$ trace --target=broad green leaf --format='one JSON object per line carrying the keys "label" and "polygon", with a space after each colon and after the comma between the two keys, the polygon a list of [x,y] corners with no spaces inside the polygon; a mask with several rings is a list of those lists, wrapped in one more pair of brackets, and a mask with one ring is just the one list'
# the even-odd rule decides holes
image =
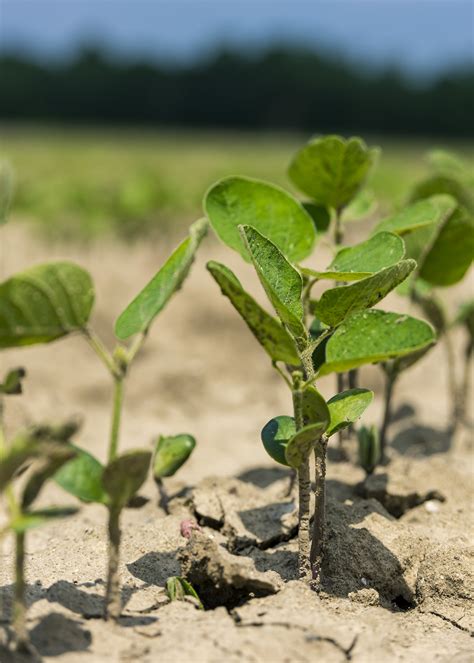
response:
{"label": "broad green leaf", "polygon": [[189,235],[174,251],[157,273],[121,314],[115,323],[115,335],[121,340],[125,340],[131,336],[140,332],[144,333],[148,330],[156,316],[161,312],[175,292],[180,289],[189,272],[197,250],[207,230],[207,222],[204,218],[196,222],[191,226]]}
{"label": "broad green leaf", "polygon": [[330,225],[331,221],[331,215],[330,211],[327,207],[310,202],[303,202],[302,206],[311,217],[313,221],[317,233],[325,233],[328,229]]}
{"label": "broad green leaf", "polygon": [[39,265],[17,274],[0,284],[0,347],[10,347],[50,342],[73,332],[85,329],[91,312],[94,300],[93,284],[88,273],[73,263],[62,262]]}
{"label": "broad green leaf", "polygon": [[402,236],[406,234],[433,224],[438,224],[452,212],[456,206],[456,201],[449,195],[437,195],[415,202],[394,215],[381,221],[374,229],[373,233],[384,231],[392,232]]}
{"label": "broad green leaf", "polygon": [[26,372],[24,368],[20,367],[20,368],[13,369],[8,372],[2,384],[0,384],[0,393],[7,395],[18,395],[22,393],[22,382],[26,375]]}
{"label": "broad green leaf", "polygon": [[453,198],[461,205],[465,207],[472,212],[474,211],[474,196],[469,187],[465,185],[462,181],[450,175],[444,174],[436,174],[425,179],[416,185],[411,194],[410,200],[413,201],[423,200],[435,195],[447,195]]}
{"label": "broad green leaf", "polygon": [[249,256],[244,242],[239,232],[239,225],[250,225],[276,245],[281,252],[291,261],[301,261],[312,252],[316,236],[314,225],[311,217],[294,197],[279,187],[257,180],[241,177],[228,177],[215,183],[206,194],[204,201],[204,210],[215,232],[224,243],[241,254],[244,259],[249,261]]}
{"label": "broad green leaf", "polygon": [[380,271],[371,276],[346,286],[341,286],[325,291],[316,305],[316,314],[319,319],[330,327],[334,327],[356,311],[370,308],[376,304],[405,279],[416,268],[416,262],[412,260],[401,260],[396,264]]}
{"label": "broad green leaf", "polygon": [[427,160],[433,170],[441,174],[450,175],[461,180],[467,176],[468,168],[465,162],[455,154],[441,149],[434,149],[427,153]]}
{"label": "broad green leaf", "polygon": [[75,456],[75,452],[72,447],[63,443],[49,443],[42,446],[42,456],[37,463],[38,467],[37,466],[29,478],[24,488],[21,502],[22,510],[26,510],[34,501],[37,497],[46,481],[54,475],[57,471]]}
{"label": "broad green leaf", "polygon": [[372,473],[375,468],[381,459],[381,452],[379,432],[376,426],[373,425],[369,427],[362,426],[357,433],[358,440],[359,460],[361,466],[368,474]]}
{"label": "broad green leaf", "polygon": [[297,432],[288,442],[285,452],[286,463],[297,470],[307,458],[316,442],[318,442],[325,430],[324,422],[321,422],[308,425]]}
{"label": "broad green leaf", "polygon": [[9,524],[10,529],[19,535],[29,530],[43,525],[54,519],[63,518],[75,515],[78,511],[78,509],[74,507],[51,507],[32,511],[27,511],[14,518]]}
{"label": "broad green leaf", "polygon": [[156,479],[173,476],[180,467],[184,464],[191,454],[195,447],[196,441],[194,437],[188,434],[181,434],[167,437],[160,436],[155,447],[155,453],[153,461],[153,474]]}
{"label": "broad green leaf", "polygon": [[283,323],[297,341],[306,341],[307,333],[303,322],[304,314],[302,299],[302,279],[299,273],[272,242],[263,236],[251,226],[243,226],[241,231],[258,276],[275,310]]}
{"label": "broad green leaf", "polygon": [[454,211],[444,222],[440,227],[438,232],[428,251],[421,256],[418,272],[420,277],[432,285],[441,286],[453,285],[461,280],[469,268],[474,258],[474,217],[468,211],[461,207],[457,207]]}
{"label": "broad green leaf", "polygon": [[264,447],[269,456],[282,465],[289,466],[285,454],[286,447],[289,440],[296,434],[296,428],[294,418],[286,415],[280,415],[268,421],[261,431],[261,439]]}
{"label": "broad green leaf", "polygon": [[377,202],[374,193],[371,189],[362,189],[353,199],[344,210],[341,216],[341,220],[344,222],[358,221],[368,217],[376,212],[377,206]]}
{"label": "broad green leaf", "polygon": [[324,398],[315,387],[308,385],[304,390],[302,396],[303,421],[305,426],[312,424],[321,424],[325,431],[330,421],[330,413],[328,407]]}
{"label": "broad green leaf", "polygon": [[325,361],[320,370],[319,374],[324,375],[334,372],[343,372],[367,364],[385,361],[409,354],[434,343],[436,339],[434,329],[430,324],[407,315],[377,310],[368,310],[354,314],[338,327],[330,338],[326,346]]}
{"label": "broad green leaf", "polygon": [[118,509],[123,508],[136,493],[140,489],[146,478],[150,464],[152,453],[145,450],[133,450],[123,454],[109,463],[104,469],[102,477],[102,484],[110,499],[111,506]]}
{"label": "broad green leaf", "polygon": [[336,209],[340,209],[347,205],[355,196],[364,183],[371,167],[374,162],[377,151],[368,148],[360,138],[352,138],[345,140],[338,136],[331,135],[310,141],[307,145],[297,152],[289,168],[289,176],[296,187],[320,204]]}
{"label": "broad green leaf", "polygon": [[71,445],[72,449],[76,452],[76,457],[61,468],[54,476],[55,482],[68,493],[85,502],[107,503],[107,496],[102,484],[102,478],[104,467],[96,458],[86,451],[75,446]]}
{"label": "broad green leaf", "polygon": [[7,162],[3,161],[0,164],[0,226],[7,221],[8,214],[11,202],[13,190],[13,172],[10,166]]}
{"label": "broad green leaf", "polygon": [[405,248],[403,240],[395,234],[387,232],[380,232],[365,241],[353,246],[343,248],[338,252],[326,271],[320,272],[304,268],[303,273],[319,279],[327,279],[343,281],[350,281],[359,280],[399,262],[405,256]]}
{"label": "broad green leaf", "polygon": [[223,294],[228,297],[234,307],[239,313],[260,344],[261,344],[273,361],[280,361],[292,365],[299,365],[300,361],[292,338],[278,320],[266,312],[242,287],[236,276],[225,266],[217,262],[211,261],[207,263],[207,268],[220,287]]}
{"label": "broad green leaf", "polygon": [[330,414],[330,422],[326,432],[327,437],[331,436],[335,433],[345,428],[359,419],[372,401],[374,395],[372,391],[365,389],[351,389],[337,394],[328,401],[327,404]]}
{"label": "broad green leaf", "polygon": [[203,605],[197,593],[191,584],[184,578],[180,576],[172,576],[166,580],[166,591],[168,596],[171,601],[180,600],[184,600],[185,596],[190,596],[196,599],[200,609],[204,609]]}

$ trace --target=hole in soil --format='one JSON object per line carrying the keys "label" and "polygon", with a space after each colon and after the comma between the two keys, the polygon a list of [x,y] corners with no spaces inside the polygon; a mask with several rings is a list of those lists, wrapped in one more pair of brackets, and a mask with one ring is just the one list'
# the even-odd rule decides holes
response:
{"label": "hole in soil", "polygon": [[407,600],[403,595],[399,595],[392,600],[392,604],[395,609],[399,611],[404,611],[402,612],[408,611],[414,608],[415,606],[414,602]]}

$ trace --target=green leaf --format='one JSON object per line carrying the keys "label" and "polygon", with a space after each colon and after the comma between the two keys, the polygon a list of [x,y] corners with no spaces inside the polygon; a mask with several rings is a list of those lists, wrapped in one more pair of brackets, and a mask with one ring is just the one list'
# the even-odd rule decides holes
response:
{"label": "green leaf", "polygon": [[307,458],[316,442],[318,442],[324,432],[325,428],[324,422],[319,422],[307,426],[298,431],[288,442],[285,453],[287,464],[296,469],[298,469]]}
{"label": "green leaf", "polygon": [[331,327],[335,327],[347,317],[356,311],[370,308],[383,299],[389,292],[406,279],[416,266],[416,262],[412,260],[401,260],[396,264],[380,271],[371,276],[346,286],[341,286],[325,291],[315,306],[316,314],[320,320]]}
{"label": "green leaf", "polygon": [[325,431],[329,424],[331,416],[328,407],[324,398],[315,387],[308,385],[304,390],[302,396],[303,421],[305,426],[316,423],[322,425]]}
{"label": "green leaf", "polygon": [[289,174],[290,178],[297,188],[312,198],[318,203],[336,209],[340,209],[347,205],[355,196],[364,183],[371,167],[374,162],[377,151],[369,149],[361,139],[357,138],[344,139],[338,136],[331,135],[310,141],[307,145],[297,152],[289,168]]}
{"label": "green leaf", "polygon": [[307,333],[303,322],[304,314],[302,299],[302,279],[300,274],[290,263],[275,245],[251,226],[242,226],[241,231],[258,276],[275,310],[283,323],[297,341],[306,341]]}
{"label": "green leaf", "polygon": [[114,508],[119,509],[123,508],[136,493],[145,481],[151,461],[151,452],[144,450],[134,450],[125,453],[110,462],[104,469],[102,477],[102,484],[110,499],[110,503]]}
{"label": "green leaf", "polygon": [[365,389],[353,389],[341,392],[330,399],[327,404],[330,414],[330,424],[326,431],[327,438],[331,436],[335,433],[345,428],[360,418],[373,399],[374,395],[372,391]]}
{"label": "green leaf", "polygon": [[33,437],[27,432],[22,432],[15,437],[9,447],[4,450],[0,450],[0,493],[12,479],[21,466],[29,459],[39,455],[38,440]]}
{"label": "green leaf", "polygon": [[341,216],[341,220],[344,222],[358,221],[368,217],[373,214],[374,214],[377,208],[377,201],[373,191],[369,189],[363,189],[356,194],[356,195],[348,206],[344,210]]}
{"label": "green leaf", "polygon": [[195,447],[196,441],[194,437],[188,434],[180,434],[178,435],[166,437],[160,436],[156,443],[153,464],[153,473],[156,480],[165,477],[173,476],[180,467],[184,464],[191,454]]}
{"label": "green leaf", "polygon": [[22,510],[26,510],[34,501],[38,496],[46,481],[50,478],[63,466],[75,456],[75,452],[72,447],[63,443],[49,443],[42,446],[42,453],[43,457],[37,462],[38,466],[29,478],[23,491],[21,506]]}
{"label": "green leaf", "polygon": [[433,170],[441,174],[449,175],[462,180],[467,177],[468,169],[467,164],[455,154],[441,149],[434,149],[427,153],[427,160]]}
{"label": "green leaf", "polygon": [[78,511],[78,509],[74,507],[51,507],[47,508],[23,513],[13,519],[9,524],[10,529],[19,535],[29,530],[43,525],[54,519],[63,518],[75,515]]}
{"label": "green leaf", "polygon": [[121,340],[125,340],[131,336],[140,332],[144,333],[148,330],[156,316],[161,312],[175,292],[180,289],[189,272],[197,250],[207,230],[207,222],[204,218],[194,223],[190,228],[190,234],[174,251],[150,282],[142,290],[120,315],[115,324],[115,335]]}
{"label": "green leaf", "polygon": [[22,381],[26,376],[26,372],[24,368],[20,367],[20,368],[13,369],[8,372],[2,384],[0,384],[0,393],[7,395],[17,395],[22,394]]}
{"label": "green leaf", "polygon": [[296,434],[296,428],[294,418],[286,415],[280,415],[268,421],[261,431],[261,439],[264,447],[269,456],[282,465],[289,466],[286,457],[285,452],[288,441]]}
{"label": "green leaf", "polygon": [[0,347],[10,347],[50,342],[73,332],[85,329],[91,312],[94,300],[93,284],[88,273],[73,263],[57,262],[37,266],[17,274],[0,284]]}
{"label": "green leaf", "polygon": [[402,209],[401,211],[390,217],[381,221],[374,229],[373,234],[383,231],[387,231],[395,233],[402,236],[406,234],[433,224],[438,224],[452,212],[456,206],[456,202],[450,195],[436,195],[429,198],[418,201]]}
{"label": "green leaf", "polygon": [[262,181],[241,177],[228,177],[219,181],[210,188],[204,199],[204,210],[215,232],[224,243],[241,254],[244,259],[249,261],[249,256],[239,231],[239,225],[250,225],[271,241],[290,261],[301,261],[312,252],[316,237],[314,225],[310,216],[296,199],[281,188]]}
{"label": "green leaf", "polygon": [[7,162],[3,161],[0,164],[0,225],[4,224],[7,220],[9,210],[11,202],[13,190],[13,172],[10,166]]}
{"label": "green leaf", "polygon": [[67,492],[72,495],[85,502],[107,503],[108,499],[102,484],[102,478],[104,467],[96,458],[86,451],[75,446],[71,445],[72,449],[76,452],[76,457],[61,468],[54,476],[54,481]]}
{"label": "green leaf", "polygon": [[456,200],[458,204],[463,206],[472,212],[474,211],[474,196],[471,192],[470,187],[465,185],[459,179],[446,174],[436,174],[426,178],[415,186],[410,197],[411,201],[423,200],[435,195],[447,195]]}
{"label": "green leaf", "polygon": [[437,234],[428,251],[421,256],[418,270],[419,276],[432,285],[441,286],[450,286],[460,281],[468,270],[474,258],[474,217],[468,211],[461,207],[457,207],[440,226]]}
{"label": "green leaf", "polygon": [[403,240],[395,234],[387,232],[380,232],[365,241],[350,247],[345,247],[338,252],[326,271],[320,272],[304,268],[302,273],[321,279],[327,279],[343,281],[352,281],[367,277],[400,261],[405,256],[405,248]]}
{"label": "green leaf", "polygon": [[220,287],[223,294],[228,297],[234,307],[239,313],[251,331],[273,361],[280,361],[292,365],[299,365],[300,361],[293,340],[284,327],[261,307],[242,287],[238,279],[226,266],[213,261],[207,262],[207,268]]}
{"label": "green leaf", "polygon": [[171,601],[180,600],[184,600],[185,596],[190,596],[196,599],[200,609],[204,609],[203,605],[197,593],[191,584],[184,578],[180,576],[172,576],[166,580],[166,593]]}
{"label": "green leaf", "polygon": [[303,202],[302,205],[305,210],[311,217],[313,221],[317,233],[325,233],[329,228],[331,220],[331,215],[330,211],[327,207],[310,202]]}
{"label": "green leaf", "polygon": [[390,360],[421,349],[434,343],[436,338],[434,330],[430,324],[407,315],[377,310],[367,310],[353,315],[338,327],[327,343],[326,348],[325,362],[321,368],[319,374],[324,375],[334,372],[343,372],[367,364]]}

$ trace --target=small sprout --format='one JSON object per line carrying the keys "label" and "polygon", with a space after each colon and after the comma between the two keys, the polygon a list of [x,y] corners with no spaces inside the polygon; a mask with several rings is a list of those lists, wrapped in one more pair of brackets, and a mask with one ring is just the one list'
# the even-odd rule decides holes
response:
{"label": "small sprout", "polygon": [[187,461],[194,449],[196,444],[195,438],[188,434],[180,434],[174,436],[166,437],[160,436],[155,446],[155,452],[153,462],[153,476],[160,492],[160,505],[168,514],[168,507],[169,497],[163,484],[163,478],[173,476],[183,464]]}
{"label": "small sprout", "polygon": [[166,580],[166,591],[170,601],[183,600],[187,597],[194,599],[199,609],[204,610],[204,607],[197,593],[191,584],[184,578],[180,576],[172,576]]}
{"label": "small sprout", "polygon": [[8,372],[2,384],[0,384],[0,394],[9,395],[18,395],[22,394],[23,390],[22,384],[23,380],[26,376],[26,370],[21,367],[20,368],[14,369]]}
{"label": "small sprout", "polygon": [[371,474],[379,463],[381,459],[381,450],[379,433],[377,428],[374,424],[369,427],[363,426],[357,431],[359,455],[359,461],[361,466],[365,471],[367,475]]}

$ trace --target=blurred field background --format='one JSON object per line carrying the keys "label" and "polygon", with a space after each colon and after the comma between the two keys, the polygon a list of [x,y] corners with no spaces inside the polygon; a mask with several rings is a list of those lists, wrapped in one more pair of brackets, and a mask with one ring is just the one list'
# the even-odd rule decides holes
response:
{"label": "blurred field background", "polygon": [[[293,153],[310,135],[303,133],[169,130],[95,129],[89,128],[16,126],[4,125],[0,127],[1,153],[7,156],[16,174],[13,214],[16,219],[30,222],[40,235],[63,240],[91,241],[108,235],[128,240],[154,235],[183,233],[187,225],[201,214],[201,200],[206,189],[218,178],[233,174],[243,174],[271,181],[291,189],[286,170]],[[385,214],[404,202],[414,182],[429,170],[425,157],[429,148],[440,147],[455,150],[472,164],[473,143],[457,140],[432,142],[418,139],[369,136],[366,142],[383,148],[369,184],[378,202],[377,216]]]}

